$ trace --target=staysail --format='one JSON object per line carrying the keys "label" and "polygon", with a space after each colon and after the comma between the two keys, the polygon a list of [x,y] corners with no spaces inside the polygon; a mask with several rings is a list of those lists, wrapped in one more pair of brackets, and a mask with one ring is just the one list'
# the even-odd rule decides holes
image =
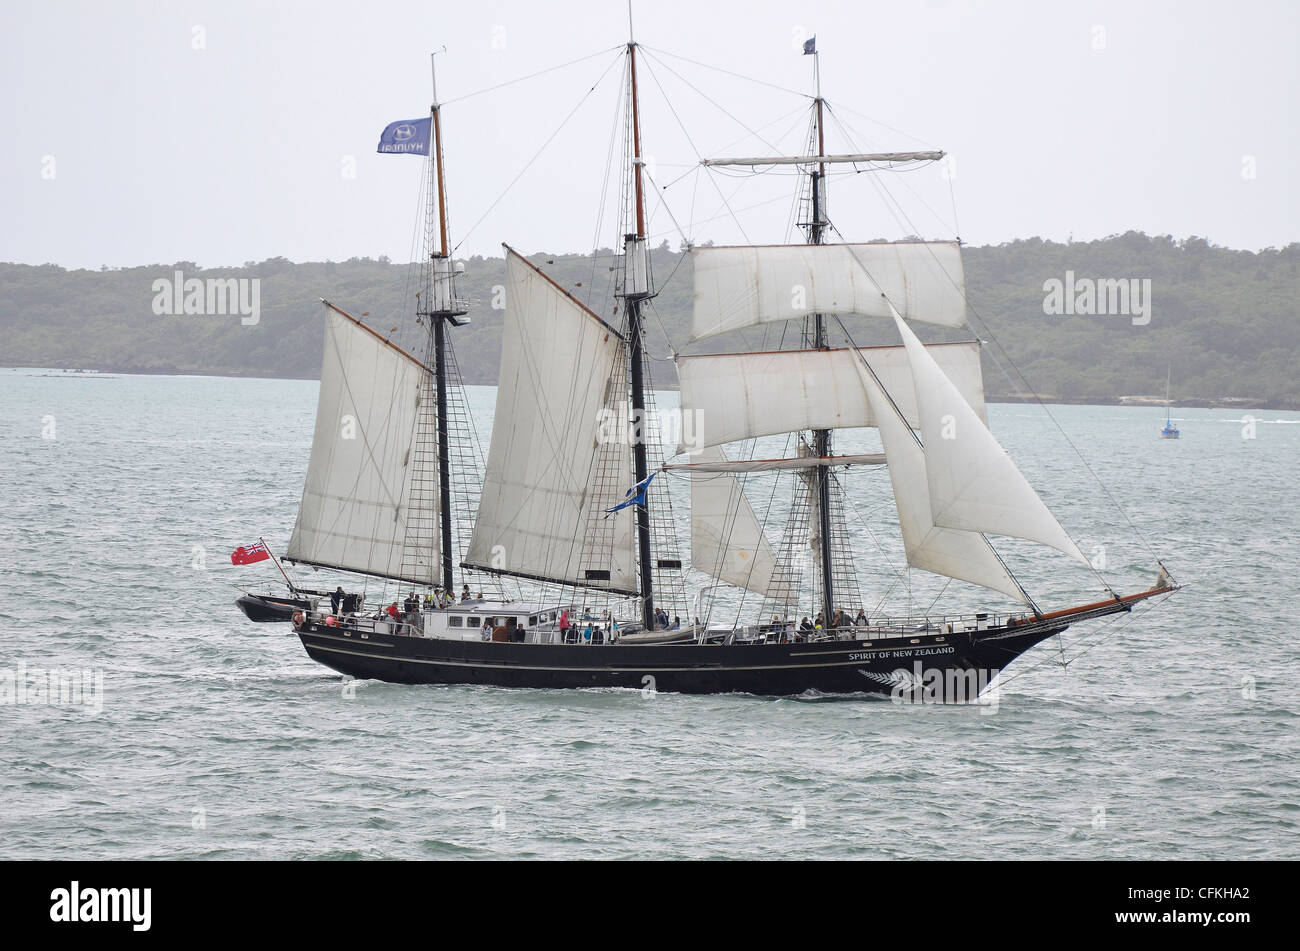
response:
{"label": "staysail", "polygon": [[776,563],[775,554],[736,476],[728,470],[708,471],[707,465],[727,463],[725,453],[719,448],[707,448],[693,457],[702,467],[691,473],[691,566],[723,582],[745,588],[761,595],[767,595]]}
{"label": "staysail", "polygon": [[[418,484],[411,467],[418,434],[420,400],[427,392],[431,370],[351,316],[327,303],[325,345],[313,443],[302,499],[285,558],[294,562],[401,579],[423,585],[438,584],[437,487]],[[403,561],[404,545],[415,555]],[[425,511],[415,512],[416,500]]]}
{"label": "staysail", "polygon": [[1090,564],[955,385],[900,316],[893,315],[911,364],[924,450],[933,523],[946,528],[1019,537],[1045,544],[1069,555],[1086,565]]}
{"label": "staysail", "polygon": [[[798,431],[876,426],[875,415],[862,389],[857,369],[861,359],[866,359],[894,397],[910,426],[919,427],[919,416],[909,359],[903,346],[861,348],[859,357],[852,349],[775,351],[760,353],[736,353],[677,357],[682,411],[698,411],[701,422],[697,445],[714,446],[749,438]],[[979,418],[986,418],[979,344],[971,342],[930,345],[927,349]],[[683,444],[677,452],[688,451]]]}
{"label": "staysail", "polygon": [[1019,600],[1027,601],[1026,596],[992,549],[985,537],[977,532],[960,531],[937,526],[932,517],[926,468],[926,455],[907,422],[903,420],[869,370],[859,362],[858,369],[862,388],[874,411],[888,463],[908,565],[999,591]]}
{"label": "staysail", "polygon": [[[507,247],[506,310],[496,411],[480,503],[465,566],[514,576],[635,594],[638,588],[631,507],[604,518],[600,514],[620,501],[629,483],[631,448],[627,439],[610,440],[601,416],[620,394],[611,393],[623,344],[622,336],[512,249]],[[593,524],[603,534],[600,545],[584,546]],[[600,564],[587,564],[583,556],[594,548],[600,550]]]}
{"label": "staysail", "polygon": [[964,277],[959,246],[951,242],[906,242],[893,243],[717,247],[709,246],[692,248],[695,294],[692,330],[692,341],[759,324],[802,318],[815,314],[889,317],[890,300],[905,317],[954,328],[966,325]]}

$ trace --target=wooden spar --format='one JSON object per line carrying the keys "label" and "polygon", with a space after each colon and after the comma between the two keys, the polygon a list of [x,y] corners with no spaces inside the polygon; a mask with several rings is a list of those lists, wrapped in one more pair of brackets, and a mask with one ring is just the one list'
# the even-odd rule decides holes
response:
{"label": "wooden spar", "polygon": [[633,145],[633,170],[636,206],[637,238],[645,238],[643,198],[641,172],[641,150],[639,134],[639,108],[637,92],[637,83],[635,43],[630,41],[628,45],[630,62]]}
{"label": "wooden spar", "polygon": [[261,542],[271,559],[276,565],[282,575],[285,579],[291,593],[297,591],[296,587],[285,571],[280,562],[273,553],[263,538],[259,535],[259,542]]}
{"label": "wooden spar", "polygon": [[329,309],[350,321],[358,327],[370,334],[382,343],[419,367],[429,372],[433,372],[432,368],[361,321],[324,298],[320,298],[321,302]]}
{"label": "wooden spar", "polygon": [[1155,596],[1172,593],[1179,590],[1178,586],[1171,587],[1157,587],[1133,594],[1065,609],[1044,613],[1038,616],[1035,620],[1051,620],[1102,609],[1107,607],[1126,608],[1130,605]]}
{"label": "wooden spar", "polygon": [[440,108],[436,104],[432,110],[434,127],[437,171],[437,184],[440,236],[440,257],[446,258],[448,254],[448,230],[445,197],[445,183],[442,156],[442,145],[440,123]]}
{"label": "wooden spar", "polygon": [[503,242],[502,246],[508,255],[512,255],[552,286],[556,290],[561,293],[584,313],[599,324],[605,329],[621,340],[625,339],[621,331],[614,327],[598,315],[569,291],[553,279],[540,268],[511,246]]}
{"label": "wooden spar", "polygon": [[819,458],[811,456],[737,461],[693,463],[663,463],[661,471],[703,472],[712,473],[763,471],[810,468],[818,466],[843,467],[858,465],[887,465],[887,459],[885,453],[869,453],[834,456]]}
{"label": "wooden spar", "polygon": [[915,152],[871,153],[807,156],[744,157],[700,160],[700,165],[713,167],[724,166],[801,165],[816,164],[820,165],[833,164],[858,164],[888,162],[935,161],[942,159],[946,153],[942,151],[923,151]]}
{"label": "wooden spar", "polygon": [[437,193],[440,233],[440,251],[439,256],[445,258],[448,254],[448,230],[445,197],[445,184],[440,119],[440,106],[437,100],[436,85],[436,53],[431,55],[431,66],[433,101],[431,105],[435,142],[435,154],[433,158],[436,165]]}

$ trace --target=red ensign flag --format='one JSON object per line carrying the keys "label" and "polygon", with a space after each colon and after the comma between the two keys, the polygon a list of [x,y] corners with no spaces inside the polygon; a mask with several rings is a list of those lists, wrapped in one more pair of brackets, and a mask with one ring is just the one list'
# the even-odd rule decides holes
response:
{"label": "red ensign flag", "polygon": [[235,565],[245,565],[269,559],[270,555],[264,543],[259,542],[253,545],[238,547],[231,555],[231,562]]}

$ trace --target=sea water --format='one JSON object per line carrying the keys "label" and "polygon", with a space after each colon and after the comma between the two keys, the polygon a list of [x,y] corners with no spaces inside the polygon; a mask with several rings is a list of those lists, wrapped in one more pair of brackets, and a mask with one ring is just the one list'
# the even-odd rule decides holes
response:
{"label": "sea water", "polygon": [[[990,426],[1101,574],[1037,546],[995,541],[1044,610],[1105,596],[1102,580],[1127,593],[1153,585],[1157,554],[1185,589],[1120,619],[1082,624],[1032,650],[1004,673],[995,705],[900,704],[877,698],[685,696],[637,691],[550,691],[352,682],[309,660],[286,624],[251,624],[233,605],[240,585],[275,581],[271,562],[235,569],[228,553],[261,537],[282,550],[296,514],[313,430],[316,382],[135,376],[46,376],[38,371],[0,371],[0,749],[0,858],[754,857],[812,858],[1300,858],[1298,587],[1300,413],[1178,409],[1181,440],[1160,440],[1161,409],[990,405]],[[886,470],[841,471],[864,605],[870,614],[1006,608],[1000,596],[904,570]],[[776,538],[787,503],[759,479],[745,487]],[[732,594],[701,602],[715,624],[759,607]],[[471,386],[469,396],[480,437],[489,433],[495,390]],[[679,523],[688,509],[685,476],[663,477]],[[872,451],[874,433],[845,433],[835,451]],[[337,576],[301,571],[303,584],[333,588]],[[661,409],[675,406],[675,393],[657,394]]]}

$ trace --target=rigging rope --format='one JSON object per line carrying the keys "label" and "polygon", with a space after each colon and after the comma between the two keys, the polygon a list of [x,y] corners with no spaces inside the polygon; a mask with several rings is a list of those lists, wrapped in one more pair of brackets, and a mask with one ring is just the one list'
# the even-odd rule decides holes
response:
{"label": "rigging rope", "polygon": [[438,105],[442,106],[462,102],[518,83],[527,81],[552,72],[596,58],[614,51],[626,49],[623,43],[615,47],[602,49],[577,59],[538,71],[529,75],[510,80],[473,92],[446,100]]}
{"label": "rigging rope", "polygon": [[461,238],[452,250],[453,255],[484,221],[513,188],[555,139],[604,79],[619,59],[615,58],[606,68],[554,131],[480,217]]}

